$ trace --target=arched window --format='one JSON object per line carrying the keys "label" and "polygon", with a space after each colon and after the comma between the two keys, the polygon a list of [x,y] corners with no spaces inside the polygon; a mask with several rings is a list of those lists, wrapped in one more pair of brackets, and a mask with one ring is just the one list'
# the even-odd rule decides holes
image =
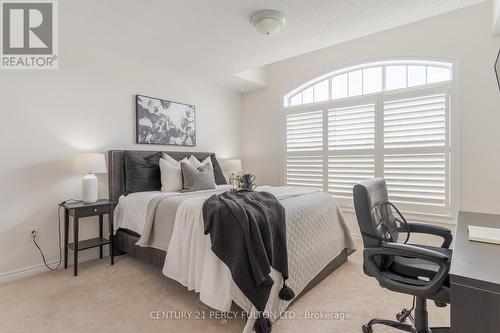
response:
{"label": "arched window", "polygon": [[293,90],[284,97],[284,106],[286,114],[286,184],[291,185],[319,187],[331,193],[342,206],[352,206],[352,186],[363,179],[377,176],[386,178],[391,198],[407,211],[451,217],[450,192],[451,147],[450,132],[450,102],[453,77],[453,65],[445,62],[414,60],[392,60],[368,63],[338,70],[310,81]]}

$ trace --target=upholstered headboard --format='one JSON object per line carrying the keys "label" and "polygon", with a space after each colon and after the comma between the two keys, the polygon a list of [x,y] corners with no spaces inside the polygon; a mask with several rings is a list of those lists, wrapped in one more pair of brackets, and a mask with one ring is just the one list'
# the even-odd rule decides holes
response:
{"label": "upholstered headboard", "polygon": [[[109,190],[109,199],[113,201],[117,201],[121,195],[125,193],[124,151],[125,150],[110,150],[108,153],[108,168]],[[220,166],[216,158],[214,153],[202,152],[190,152],[168,151],[163,151],[176,160],[180,160],[191,155],[195,156],[197,159],[202,160],[210,156],[214,167],[216,179],[224,179]],[[147,157],[159,152],[157,151],[153,151],[131,150],[131,151],[143,157]]]}

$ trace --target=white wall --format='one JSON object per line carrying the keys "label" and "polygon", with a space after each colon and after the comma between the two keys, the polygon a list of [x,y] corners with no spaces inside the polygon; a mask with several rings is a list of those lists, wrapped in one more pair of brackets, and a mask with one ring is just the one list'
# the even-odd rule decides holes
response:
{"label": "white wall", "polygon": [[500,0],[493,0],[493,30],[495,34],[500,34]]}
{"label": "white wall", "polygon": [[[439,58],[458,60],[460,64],[460,85],[461,125],[461,193],[460,206],[461,210],[500,213],[500,195],[497,190],[500,186],[500,93],[493,69],[493,65],[499,50],[500,38],[492,35],[492,3],[487,2],[477,5],[379,33],[279,62],[268,66],[268,89],[245,94],[243,99],[244,111],[243,162],[246,170],[255,173],[259,184],[281,184],[283,177],[283,162],[279,152],[284,152],[284,127],[283,96],[297,86],[317,76],[348,65],[367,61],[394,57]],[[359,232],[352,214],[346,214],[354,233]]]}
{"label": "white wall", "polygon": [[[106,50],[96,49],[89,45],[82,45],[78,39],[71,38],[71,32],[79,28],[72,26],[72,18],[63,12],[60,17],[63,21],[60,39],[60,69],[51,71],[0,71],[0,84],[1,115],[0,122],[0,185],[0,274],[40,264],[42,259],[29,239],[28,231],[29,227],[39,227],[39,241],[49,261],[58,258],[56,204],[66,198],[80,198],[81,176],[72,173],[72,160],[76,153],[81,151],[104,152],[110,149],[176,150],[172,146],[150,146],[134,144],[135,114],[134,95],[138,93],[193,104],[197,109],[197,147],[191,149],[179,146],[178,150],[214,151],[220,158],[239,157],[241,145],[240,134],[242,102],[240,94],[194,79],[166,72],[139,62],[133,63],[122,62],[119,57]],[[81,238],[96,237],[96,220],[81,221]],[[107,196],[107,175],[100,175],[101,198]]]}

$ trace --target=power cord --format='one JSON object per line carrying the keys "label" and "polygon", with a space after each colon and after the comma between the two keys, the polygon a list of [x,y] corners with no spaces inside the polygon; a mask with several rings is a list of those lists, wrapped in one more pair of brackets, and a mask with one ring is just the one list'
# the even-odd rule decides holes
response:
{"label": "power cord", "polygon": [[42,257],[43,263],[48,269],[52,271],[56,271],[61,265],[62,261],[62,256],[61,233],[61,220],[60,213],[61,209],[65,203],[70,202],[80,202],[80,200],[73,199],[69,199],[64,201],[63,201],[58,204],[57,212],[58,220],[58,234],[59,254],[59,258],[58,263],[56,267],[51,267],[47,264],[45,256],[42,250],[38,244],[36,240],[36,232],[34,229],[32,232],[32,240],[34,244],[37,248],[40,253],[41,257]]}

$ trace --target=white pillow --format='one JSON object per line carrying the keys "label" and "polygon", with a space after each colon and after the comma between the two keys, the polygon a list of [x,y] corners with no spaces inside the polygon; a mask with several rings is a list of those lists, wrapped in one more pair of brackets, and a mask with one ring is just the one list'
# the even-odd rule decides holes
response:
{"label": "white pillow", "polygon": [[[183,186],[182,179],[182,173],[180,163],[176,161],[173,163],[168,162],[166,159],[160,158],[160,163],[161,181],[162,185],[161,190],[163,192],[173,192],[182,190]],[[188,158],[184,158],[181,162],[188,162]]]}
{"label": "white pillow", "polygon": [[165,153],[162,153],[162,158],[165,159],[165,160],[173,165],[175,165],[179,162],[173,158],[169,155]]}
{"label": "white pillow", "polygon": [[211,157],[209,156],[204,160],[201,162],[195,157],[192,154],[189,158],[189,163],[195,168],[197,168],[206,164],[210,164],[212,167],[213,169],[213,163],[212,165]]}

